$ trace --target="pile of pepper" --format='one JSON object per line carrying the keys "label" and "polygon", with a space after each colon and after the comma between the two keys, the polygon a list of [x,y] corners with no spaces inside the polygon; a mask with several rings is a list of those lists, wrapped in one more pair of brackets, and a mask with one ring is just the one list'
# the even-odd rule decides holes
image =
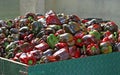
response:
{"label": "pile of pepper", "polygon": [[24,16],[18,16],[18,17],[14,19],[10,19],[6,21],[2,20],[0,20],[0,56],[3,57],[29,65],[33,65],[37,64],[53,62],[64,60],[79,58],[83,58],[83,57],[109,53],[113,52],[120,51],[120,30],[118,30],[118,26],[112,21],[108,20],[104,20],[100,18],[79,18],[78,16],[74,15],[66,15],[62,13],[57,14],[51,10],[50,11],[45,14],[45,15],[33,13],[28,13]]}

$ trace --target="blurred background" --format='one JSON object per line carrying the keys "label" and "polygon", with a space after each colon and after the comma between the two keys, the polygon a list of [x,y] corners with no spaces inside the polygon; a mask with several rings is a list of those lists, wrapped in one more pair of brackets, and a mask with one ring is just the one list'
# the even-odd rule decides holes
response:
{"label": "blurred background", "polygon": [[20,7],[19,0],[0,0],[0,19],[14,18],[15,17],[19,15],[20,15]]}
{"label": "blurred background", "polygon": [[120,0],[0,0],[0,19],[4,19],[15,18],[16,16],[23,15],[27,12],[39,13],[44,14],[46,11],[53,10],[58,13],[62,13],[62,12],[66,14],[75,14],[82,18],[94,17],[101,18],[109,20],[113,20],[114,21],[118,24],[120,24],[120,7],[119,9],[120,5]]}

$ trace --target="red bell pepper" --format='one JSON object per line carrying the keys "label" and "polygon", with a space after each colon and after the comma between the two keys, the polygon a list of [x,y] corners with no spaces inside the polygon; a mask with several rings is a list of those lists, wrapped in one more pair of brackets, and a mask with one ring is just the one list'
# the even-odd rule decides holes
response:
{"label": "red bell pepper", "polygon": [[45,18],[46,16],[46,24],[49,25],[56,24],[57,25],[61,25],[61,23],[56,14],[56,13],[51,10],[47,13],[46,12]]}
{"label": "red bell pepper", "polygon": [[60,49],[53,54],[53,56],[59,56],[60,58],[60,60],[67,60],[70,56],[67,49],[66,48],[62,48]]}
{"label": "red bell pepper", "polygon": [[76,33],[74,37],[75,41],[75,44],[78,46],[83,46],[83,44],[82,37],[86,34],[79,32],[81,33]]}
{"label": "red bell pepper", "polygon": [[31,54],[37,59],[35,60],[39,60],[42,56],[43,54],[44,53],[38,50],[32,50],[34,51],[30,51],[30,55]]}
{"label": "red bell pepper", "polygon": [[19,61],[19,58],[15,57],[13,58],[9,58],[14,61]]}
{"label": "red bell pepper", "polygon": [[58,56],[47,56],[48,61],[51,62],[55,62],[60,60],[60,57]]}
{"label": "red bell pepper", "polygon": [[97,43],[97,42],[94,36],[93,36],[89,34],[85,35],[82,37],[83,44],[86,46],[87,46],[92,43]]}
{"label": "red bell pepper", "polygon": [[79,22],[80,20],[80,18],[76,15],[70,15],[70,16],[69,20],[72,21]]}
{"label": "red bell pepper", "polygon": [[37,20],[41,19],[42,17],[44,20],[45,16],[41,15],[38,15],[40,16],[37,16]]}
{"label": "red bell pepper", "polygon": [[21,50],[26,53],[32,51],[34,47],[34,45],[27,42],[26,42],[20,46],[20,50]]}
{"label": "red bell pepper", "polygon": [[31,42],[31,41],[34,36],[34,34],[29,34],[29,35],[24,37],[24,41],[26,41]]}
{"label": "red bell pepper", "polygon": [[15,57],[19,58],[21,56],[22,52],[18,52],[20,53],[16,53]]}
{"label": "red bell pepper", "polygon": [[36,51],[37,50],[40,50],[44,52],[45,51],[49,48],[49,45],[45,42],[43,42],[35,46]]}
{"label": "red bell pepper", "polygon": [[76,46],[72,46],[70,47],[69,48],[69,53],[72,58],[73,56],[74,58],[75,54],[77,47]]}
{"label": "red bell pepper", "polygon": [[69,47],[69,53],[71,57],[75,58],[79,58],[81,54],[79,48],[75,47],[77,46],[71,46],[73,47]]}
{"label": "red bell pepper", "polygon": [[23,38],[29,34],[26,32],[22,33],[24,32],[20,32],[19,34],[20,36],[18,37],[22,40],[25,39]]}
{"label": "red bell pepper", "polygon": [[20,62],[21,62],[25,64],[28,64],[28,58],[26,53],[22,53],[20,57],[19,56]]}
{"label": "red bell pepper", "polygon": [[93,55],[101,53],[100,52],[100,50],[97,44],[92,43],[88,45],[87,48],[87,52],[86,50],[87,55]]}
{"label": "red bell pepper", "polygon": [[89,20],[83,19],[81,20],[83,24],[87,23]]}
{"label": "red bell pepper", "polygon": [[19,52],[18,54],[17,52],[12,60],[17,61],[19,61],[19,57],[21,56],[22,52]]}
{"label": "red bell pepper", "polygon": [[56,44],[55,47],[57,47],[59,49],[63,48],[68,47],[67,43],[64,43],[60,42]]}
{"label": "red bell pepper", "polygon": [[106,23],[104,27],[105,30],[108,30],[113,33],[118,31],[118,27],[114,22],[110,21]]}
{"label": "red bell pepper", "polygon": [[20,45],[24,44],[25,41],[21,40],[19,40],[18,43]]}
{"label": "red bell pepper", "polygon": [[102,29],[100,25],[98,24],[94,24],[92,25],[87,27],[88,32],[89,31],[94,30],[101,31]]}
{"label": "red bell pepper", "polygon": [[66,30],[60,29],[57,31],[56,30],[55,36],[57,36],[66,32],[64,31]]}
{"label": "red bell pepper", "polygon": [[74,56],[75,58],[79,58],[81,55],[80,49],[78,48],[77,48]]}
{"label": "red bell pepper", "polygon": [[113,34],[112,34],[108,36],[103,38],[102,41],[103,42],[108,42],[113,43],[115,40]]}
{"label": "red bell pepper", "polygon": [[107,37],[111,35],[112,33],[108,30],[104,33],[104,37]]}
{"label": "red bell pepper", "polygon": [[19,59],[20,59],[20,63],[21,62],[28,65],[35,65],[36,63],[36,58],[34,57],[35,56],[29,53],[22,53]]}
{"label": "red bell pepper", "polygon": [[45,41],[39,38],[34,38],[36,39],[31,40],[31,44],[36,45],[38,45],[40,43],[45,42]]}

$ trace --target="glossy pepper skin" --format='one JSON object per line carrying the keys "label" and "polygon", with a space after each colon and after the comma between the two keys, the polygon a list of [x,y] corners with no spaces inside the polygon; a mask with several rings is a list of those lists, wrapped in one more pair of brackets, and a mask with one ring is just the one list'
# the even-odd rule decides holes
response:
{"label": "glossy pepper skin", "polygon": [[102,29],[102,27],[98,24],[94,24],[92,25],[87,27],[88,32],[89,31],[94,30],[96,30],[100,32]]}
{"label": "glossy pepper skin", "polygon": [[32,51],[34,47],[34,45],[30,43],[26,42],[21,45],[20,46],[20,50],[21,50],[26,53]]}
{"label": "glossy pepper skin", "polygon": [[21,62],[28,65],[35,65],[36,63],[36,59],[32,54],[28,53],[22,53],[19,58],[20,59],[20,63]]}
{"label": "glossy pepper skin", "polygon": [[48,28],[50,28],[56,31],[62,28],[61,27],[60,25],[49,25]]}
{"label": "glossy pepper skin", "polygon": [[97,44],[91,43],[91,44],[87,46],[87,52],[86,50],[87,55],[93,55],[101,53],[100,52],[100,50]]}
{"label": "glossy pepper skin", "polygon": [[80,18],[76,15],[70,15],[69,17],[69,21],[72,21],[80,23]]}
{"label": "glossy pepper skin", "polygon": [[81,18],[81,22],[84,24],[88,22],[90,20],[82,19]]}
{"label": "glossy pepper skin", "polygon": [[60,60],[60,56],[47,56],[48,61],[51,62],[56,62]]}
{"label": "glossy pepper skin", "polygon": [[61,23],[56,14],[56,13],[51,10],[50,11],[46,13],[45,18],[46,16],[46,24],[49,25],[56,24],[57,25],[61,25]]}
{"label": "glossy pepper skin", "polygon": [[60,29],[56,31],[55,36],[57,36],[66,32],[65,31],[64,29]]}
{"label": "glossy pepper skin", "polygon": [[54,48],[55,47],[55,43],[56,45],[59,41],[55,35],[54,34],[50,34],[47,38],[47,42],[51,48]]}
{"label": "glossy pepper skin", "polygon": [[95,23],[96,21],[96,19],[92,18],[94,19],[91,19],[87,22],[85,24],[87,27]]}
{"label": "glossy pepper skin", "polygon": [[47,27],[44,32],[46,35],[54,34],[55,33],[55,29],[53,29],[49,27]]}
{"label": "glossy pepper skin", "polygon": [[53,56],[59,56],[60,58],[60,60],[67,60],[70,56],[67,49],[66,48],[62,48],[60,49],[53,54]]}
{"label": "glossy pepper skin", "polygon": [[67,43],[60,42],[54,45],[59,49],[63,48],[68,47]]}
{"label": "glossy pepper skin", "polygon": [[76,22],[69,22],[68,24],[64,24],[63,27],[64,30],[68,33],[74,34],[79,31],[80,31],[80,24]]}
{"label": "glossy pepper skin", "polygon": [[34,51],[30,51],[30,54],[34,56],[37,61],[40,60],[41,56],[42,58],[43,52],[39,50],[32,50]]}
{"label": "glossy pepper skin", "polygon": [[43,24],[42,23],[37,21],[33,21],[31,24],[31,28],[32,32],[36,35],[39,31],[40,33],[40,31],[43,27]]}
{"label": "glossy pepper skin", "polygon": [[69,33],[65,33],[58,36],[60,42],[64,42],[68,44],[69,46],[69,43],[73,41],[74,39],[73,35]]}
{"label": "glossy pepper skin", "polygon": [[22,52],[19,52],[18,54],[17,52],[12,60],[16,61],[20,61],[19,58],[21,56]]}
{"label": "glossy pepper skin", "polygon": [[83,43],[86,47],[87,46],[92,43],[97,43],[95,39],[92,35],[88,34],[86,35],[85,35],[82,37]]}
{"label": "glossy pepper skin", "polygon": [[36,60],[35,56],[29,53],[27,53],[28,58],[27,62],[28,60],[28,65],[35,65],[36,64]]}
{"label": "glossy pepper skin", "polygon": [[75,58],[79,58],[81,55],[80,49],[78,48],[77,48],[74,56]]}
{"label": "glossy pepper skin", "polygon": [[114,43],[115,39],[113,35],[113,34],[109,35],[108,37],[104,37],[102,40],[102,42],[107,42]]}
{"label": "glossy pepper skin", "polygon": [[113,22],[108,20],[106,21],[101,20],[103,19],[97,18],[90,18],[82,19],[78,17],[75,15],[67,15],[63,14],[63,13],[59,15],[52,11],[49,11],[49,12],[45,14],[45,16],[40,14],[28,13],[24,16],[20,16],[14,19],[13,19],[6,21],[1,21],[0,19],[0,56],[17,61],[30,65],[34,65],[40,62],[40,63],[44,63],[55,62],[57,61],[70,59],[81,58],[88,56],[96,55],[100,53],[109,53],[117,51],[120,51],[120,29],[118,32],[118,28],[117,25]]}
{"label": "glossy pepper skin", "polygon": [[69,19],[69,16],[64,14],[65,13],[61,13],[57,14],[59,21],[60,19],[61,24],[67,24]]}
{"label": "glossy pepper skin", "polygon": [[106,23],[104,27],[105,30],[108,30],[113,33],[113,32],[117,32],[118,31],[118,27],[114,22],[110,21]]}
{"label": "glossy pepper skin", "polygon": [[100,40],[101,35],[100,34],[97,30],[91,30],[89,33],[89,34],[94,36],[97,40]]}
{"label": "glossy pepper skin", "polygon": [[29,34],[29,35],[24,37],[24,41],[30,42],[33,38],[34,36],[34,34]]}
{"label": "glossy pepper skin", "polygon": [[102,42],[101,41],[100,46],[101,53],[105,54],[113,52],[112,51],[112,47],[110,43],[111,42]]}
{"label": "glossy pepper skin", "polygon": [[104,37],[107,37],[111,35],[112,34],[108,29],[107,31],[103,33]]}
{"label": "glossy pepper skin", "polygon": [[46,18],[45,17],[44,15],[38,13],[37,15],[36,13],[37,19],[38,20],[42,18]]}
{"label": "glossy pepper skin", "polygon": [[76,45],[81,47],[82,45],[83,47],[83,43],[82,38],[85,34],[82,32],[78,33],[76,33],[74,37],[75,43]]}
{"label": "glossy pepper skin", "polygon": [[25,36],[28,36],[29,28],[26,26],[24,26],[20,28],[19,31],[19,36],[20,34],[19,39],[23,40]]}
{"label": "glossy pepper skin", "polygon": [[75,46],[71,46],[73,47],[69,47],[69,53],[72,58],[79,58],[81,55],[80,49]]}
{"label": "glossy pepper skin", "polygon": [[69,53],[72,58],[73,56],[74,58],[75,54],[77,47],[75,46],[71,46],[73,47],[69,47]]}
{"label": "glossy pepper skin", "polygon": [[35,49],[38,50],[42,51],[42,52],[46,51],[49,47],[49,45],[45,42],[43,42],[35,46]]}
{"label": "glossy pepper skin", "polygon": [[54,50],[52,49],[47,49],[47,50],[43,52],[43,56],[52,56]]}

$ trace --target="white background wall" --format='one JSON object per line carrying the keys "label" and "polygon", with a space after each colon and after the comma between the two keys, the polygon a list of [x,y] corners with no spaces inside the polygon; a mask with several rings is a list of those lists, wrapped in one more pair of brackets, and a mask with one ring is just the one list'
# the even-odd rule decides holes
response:
{"label": "white background wall", "polygon": [[0,19],[6,19],[4,20],[14,18],[20,14],[19,7],[20,7],[19,2],[18,0],[0,0]]}
{"label": "white background wall", "polygon": [[2,19],[11,18],[15,18],[16,16],[23,15],[27,12],[36,12],[44,14],[47,11],[51,9],[57,12],[63,12],[67,14],[76,14],[80,16],[81,18],[92,17],[99,17],[105,19],[109,19],[114,21],[119,24],[120,24],[120,0],[0,0],[0,18]]}
{"label": "white background wall", "polygon": [[46,13],[44,12],[45,10],[45,0],[20,0],[20,15],[23,15],[27,12],[31,12],[36,13],[34,12],[42,13]]}
{"label": "white background wall", "polygon": [[[120,24],[120,0],[20,0],[22,1],[21,10],[22,12],[20,13],[24,14],[27,11],[38,12],[44,14],[44,10],[45,12],[51,9],[57,12],[57,13],[59,12],[63,12],[67,14],[76,14],[80,16],[82,18],[93,17],[97,17],[105,19],[109,19],[114,21],[118,24]],[[28,3],[25,2],[28,1]],[[22,11],[23,10],[25,11]]]}
{"label": "white background wall", "polygon": [[[53,9],[57,12],[63,12],[69,14],[76,14],[83,18],[90,17],[99,17],[105,19],[109,19],[115,21],[115,22],[120,24],[120,0],[47,0],[46,2],[46,6],[45,4],[47,10],[46,11],[54,7],[56,7]],[[56,1],[56,2],[55,6],[54,3],[49,3],[52,1]]]}

